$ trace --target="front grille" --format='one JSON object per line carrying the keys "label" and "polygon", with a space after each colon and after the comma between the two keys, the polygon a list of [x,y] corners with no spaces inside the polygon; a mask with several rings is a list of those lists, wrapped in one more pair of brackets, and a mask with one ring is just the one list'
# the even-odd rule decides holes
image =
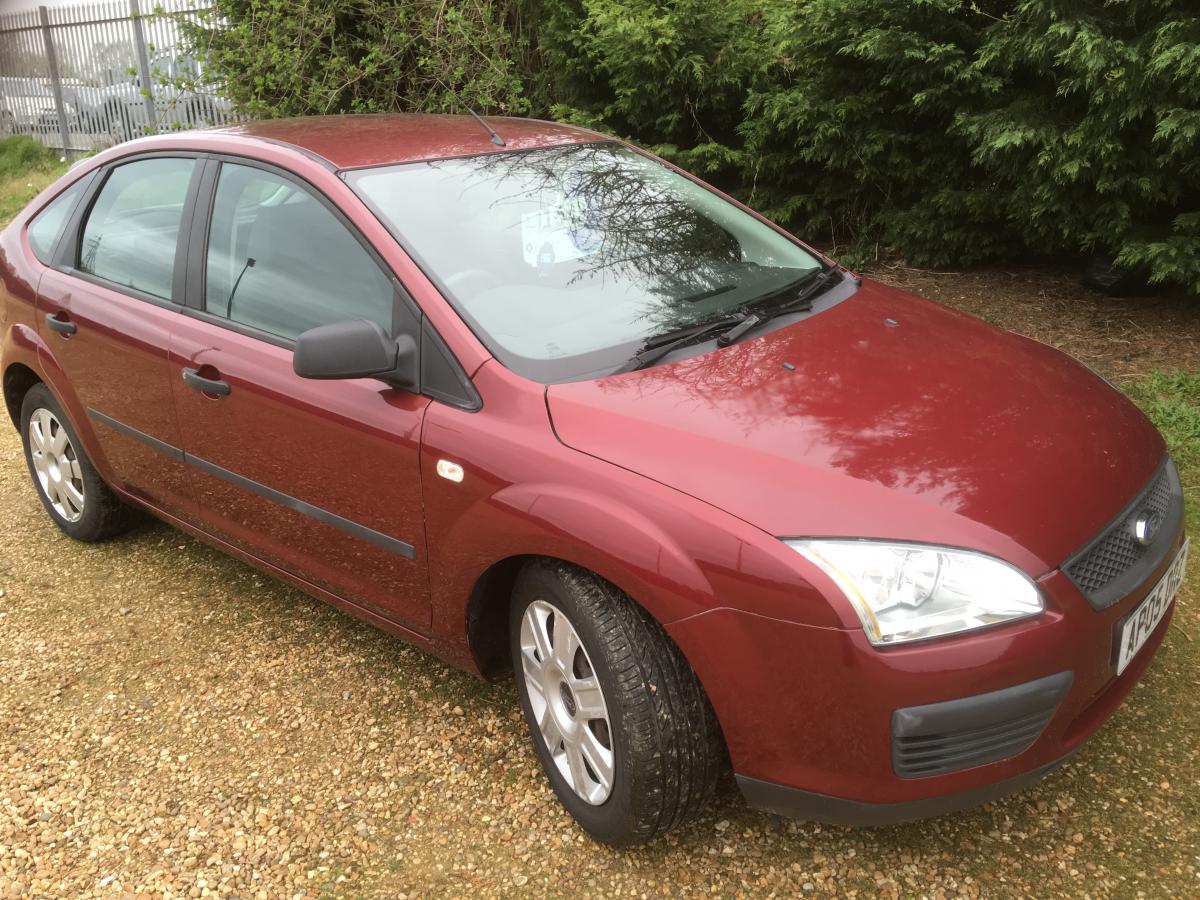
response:
{"label": "front grille", "polygon": [[[1063,565],[1062,569],[1094,608],[1103,609],[1125,596],[1147,578],[1173,544],[1182,520],[1183,498],[1177,471],[1169,457],[1137,497],[1093,540]],[[1160,525],[1154,540],[1145,547],[1136,540],[1134,526],[1139,517],[1146,513],[1157,515]]]}
{"label": "front grille", "polygon": [[1067,671],[990,693],[922,706],[897,709],[892,716],[893,745],[892,752],[894,772],[901,778],[917,778],[944,774],[1010,758],[1028,749],[1046,727],[1072,683],[1072,673]]}

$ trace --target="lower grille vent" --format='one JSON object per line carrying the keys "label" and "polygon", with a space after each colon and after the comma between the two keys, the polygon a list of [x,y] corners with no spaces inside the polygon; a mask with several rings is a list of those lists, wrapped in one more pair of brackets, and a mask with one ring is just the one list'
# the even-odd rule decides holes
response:
{"label": "lower grille vent", "polygon": [[1010,758],[1028,749],[1044,730],[1073,681],[1071,672],[1062,672],[1041,679],[998,691],[946,702],[895,710],[892,719],[894,771],[901,778],[917,778],[948,773]]}

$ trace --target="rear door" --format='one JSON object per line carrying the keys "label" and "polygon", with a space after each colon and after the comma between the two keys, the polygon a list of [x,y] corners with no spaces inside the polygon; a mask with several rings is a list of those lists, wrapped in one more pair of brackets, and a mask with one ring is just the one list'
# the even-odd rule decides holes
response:
{"label": "rear door", "polygon": [[175,405],[188,461],[195,469],[193,491],[206,527],[221,538],[289,572],[379,614],[422,630],[429,624],[424,525],[418,457],[422,418],[429,399],[373,380],[313,381],[297,377],[291,368],[295,337],[316,325],[356,318],[372,319],[392,333],[420,334],[420,316],[386,269],[329,202],[289,174],[246,160],[213,160],[197,209],[203,210],[191,250],[189,318],[176,329],[171,356]]}
{"label": "rear door", "polygon": [[190,218],[189,205],[198,187],[200,160],[184,153],[120,160],[94,177],[83,202],[75,211],[39,285],[39,331],[65,374],[100,439],[100,450],[114,484],[169,513],[190,520],[194,518],[190,476],[179,451],[181,440],[173,403],[172,383],[177,375],[167,360],[172,326],[183,318],[184,266],[176,262],[187,241],[185,220]]}

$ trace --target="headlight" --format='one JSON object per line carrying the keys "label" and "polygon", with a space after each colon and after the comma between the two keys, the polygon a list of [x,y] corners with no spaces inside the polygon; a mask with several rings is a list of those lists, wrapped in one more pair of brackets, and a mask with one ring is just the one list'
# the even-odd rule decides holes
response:
{"label": "headlight", "polygon": [[1035,615],[1045,609],[1040,592],[1028,577],[1007,563],[977,553],[927,545],[885,542],[817,539],[785,542],[823,570],[839,587],[857,611],[871,644],[879,646],[949,635]]}

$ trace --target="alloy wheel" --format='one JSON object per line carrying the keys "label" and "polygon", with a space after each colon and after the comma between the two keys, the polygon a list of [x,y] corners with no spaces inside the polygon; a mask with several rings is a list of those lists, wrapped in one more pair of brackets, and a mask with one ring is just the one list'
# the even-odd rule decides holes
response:
{"label": "alloy wheel", "polygon": [[614,758],[612,734],[607,706],[601,686],[576,630],[563,612],[545,601],[537,600],[529,605],[522,619],[520,635],[521,661],[531,709],[541,736],[559,773],[578,796],[594,806],[604,803],[611,794],[614,780]]}
{"label": "alloy wheel", "polygon": [[29,419],[28,432],[31,458],[40,488],[56,513],[67,522],[74,523],[82,518],[85,505],[85,492],[81,467],[76,453],[65,429],[52,411],[38,407]]}

